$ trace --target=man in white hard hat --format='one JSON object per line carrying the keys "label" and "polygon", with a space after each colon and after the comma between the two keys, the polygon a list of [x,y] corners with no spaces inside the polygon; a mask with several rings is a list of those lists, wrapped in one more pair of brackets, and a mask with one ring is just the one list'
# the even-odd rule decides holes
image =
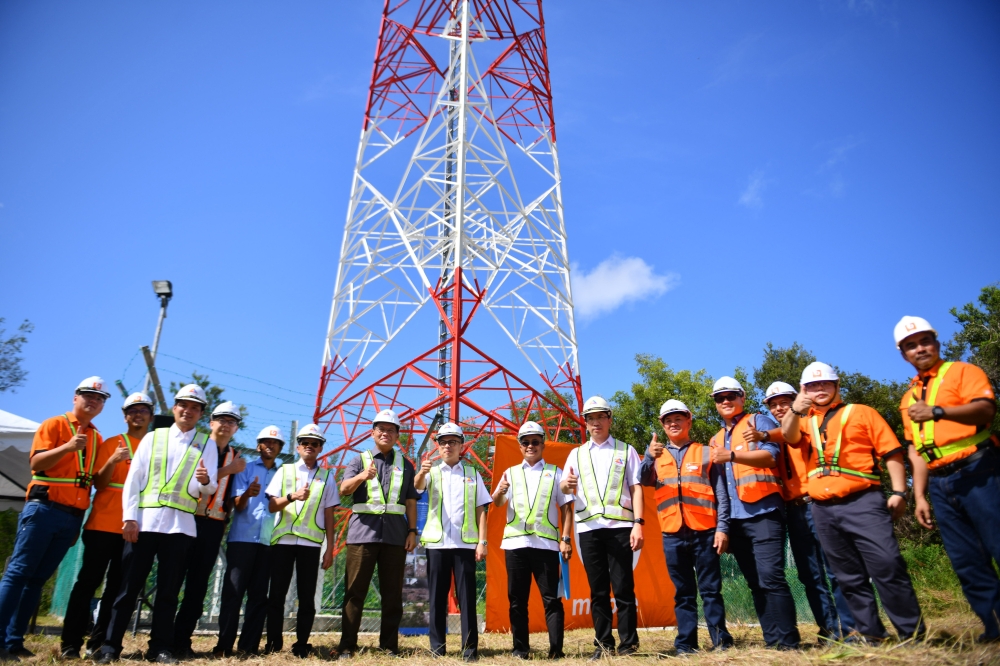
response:
{"label": "man in white hard hat", "polygon": [[75,388],[72,411],[44,420],[36,432],[31,446],[30,463],[33,476],[27,490],[26,503],[19,516],[17,533],[12,554],[0,584],[0,661],[14,661],[34,655],[24,647],[23,638],[29,621],[38,606],[43,585],[55,572],[66,553],[78,537],[84,514],[90,503],[90,493],[96,461],[103,440],[91,421],[100,413],[109,394],[102,379],[96,376],[84,380]]}
{"label": "man in white hard hat", "polygon": [[212,655],[218,658],[234,656],[233,649],[239,628],[240,610],[246,595],[246,607],[242,629],[239,634],[238,655],[244,658],[258,654],[267,612],[267,597],[271,566],[271,538],[276,518],[269,510],[269,500],[262,490],[270,485],[283,461],[277,458],[285,443],[281,429],[273,424],[261,430],[257,437],[257,450],[259,458],[247,463],[245,469],[234,477],[232,491],[234,510],[227,541],[226,557],[227,567],[222,589],[219,616],[219,638]]}
{"label": "man in white hard hat", "polygon": [[169,428],[158,428],[143,437],[132,459],[123,488],[123,533],[122,586],[113,606],[105,642],[95,659],[99,663],[109,663],[120,658],[123,639],[138,596],[143,591],[155,559],[157,563],[157,585],[152,617],[152,625],[146,659],[160,663],[177,663],[172,651],[174,640],[174,624],[184,562],[194,545],[197,534],[194,515],[201,496],[212,495],[217,488],[217,449],[209,440],[209,435],[197,433],[196,426],[208,403],[203,388],[196,384],[188,384],[178,391],[172,411],[175,421]]}
{"label": "man in white hard hat", "polygon": [[568,562],[572,554],[573,497],[559,491],[562,473],[558,467],[544,462],[545,429],[535,421],[526,421],[518,430],[518,441],[524,461],[504,471],[492,496],[495,506],[499,508],[506,506],[506,525],[501,545],[504,551],[508,583],[509,614],[512,631],[514,658],[529,659],[529,598],[532,577],[536,583],[543,603],[549,640],[548,658],[557,659],[564,657],[564,606],[559,596],[560,556]]}
{"label": "man in white hard hat", "polygon": [[800,641],[793,598],[785,576],[785,533],[784,504],[776,468],[780,452],[778,446],[767,438],[762,441],[750,441],[747,431],[767,432],[778,427],[777,423],[766,414],[748,414],[744,411],[745,393],[740,382],[731,377],[725,376],[716,381],[711,394],[724,426],[710,441],[715,462],[724,465],[730,504],[729,547],[750,589],[767,648],[783,650],[797,649]]}
{"label": "man in white hard hat", "polygon": [[122,408],[127,431],[104,441],[99,453],[94,485],[96,489],[90,514],[82,533],[83,551],[82,564],[68,602],[61,637],[61,656],[65,659],[79,658],[85,634],[91,622],[91,599],[107,575],[98,615],[87,640],[88,657],[96,652],[104,642],[114,601],[121,586],[121,564],[124,541],[122,537],[122,490],[134,452],[148,431],[153,415],[153,402],[145,393],[133,393],[127,397]]}
{"label": "man in white hard hat", "polygon": [[616,653],[612,625],[611,591],[614,592],[619,638],[618,655],[632,655],[638,650],[637,609],[634,589],[633,554],[643,547],[644,506],[639,474],[641,461],[633,447],[610,436],[612,413],[610,404],[601,396],[593,396],[584,403],[583,413],[590,438],[587,442],[571,451],[564,466],[560,489],[565,494],[575,495],[575,518],[581,555],[591,592],[591,609],[595,631],[595,650],[591,660]]}
{"label": "man in white hard hat", "polygon": [[719,556],[728,548],[729,501],[724,470],[714,462],[710,446],[690,441],[692,414],[681,400],[670,399],[661,406],[659,416],[667,441],[666,447],[655,434],[646,451],[640,470],[642,484],[656,489],[657,511],[668,574],[675,587],[674,605],[677,622],[677,634],[674,644],[679,655],[694,653],[699,649],[697,595],[702,594],[705,620],[714,649],[727,649],[733,646],[733,639],[726,627]]}
{"label": "man in white hard hat", "polygon": [[[796,565],[798,578],[803,585],[810,608],[817,623],[820,639],[838,640],[855,630],[854,621],[835,575],[830,571],[815,531],[811,510],[811,499],[807,491],[809,462],[806,448],[787,446],[778,428],[771,433],[755,430],[744,433],[750,441],[760,441],[765,437],[773,437],[772,441],[781,442],[782,454],[779,460],[778,472],[782,482],[782,495],[784,499],[789,543]],[[779,423],[789,410],[798,391],[788,383],[775,381],[765,390],[764,404]]]}
{"label": "man in white hard hat", "polygon": [[[294,568],[296,575],[296,589],[299,605],[296,617],[296,643],[292,645],[292,655],[304,659],[312,654],[314,648],[308,643],[315,615],[315,593],[320,565],[325,570],[331,566],[335,544],[334,509],[340,502],[333,471],[320,465],[318,459],[327,438],[313,422],[302,427],[296,437],[299,460],[281,467],[280,472],[273,477],[266,488],[270,512],[278,514],[271,536],[272,547],[270,589],[268,593],[266,654],[280,651],[283,643],[284,607]],[[325,538],[327,545],[321,564],[320,551]]]}
{"label": "man in white hard hat", "polygon": [[981,641],[1000,641],[1000,583],[993,562],[1000,562],[1000,532],[997,528],[997,518],[1000,514],[1000,457],[997,438],[989,433],[996,411],[995,394],[986,373],[975,365],[958,361],[946,362],[941,359],[937,333],[924,318],[905,316],[895,327],[895,340],[902,356],[917,372],[900,405],[913,473],[913,486],[917,520],[927,529],[933,529],[931,506],[926,499],[928,484],[943,542],[968,602],[985,625]]}
{"label": "man in white hard hat", "polygon": [[353,510],[348,526],[345,593],[342,636],[338,649],[340,659],[349,659],[358,649],[357,638],[365,602],[376,564],[379,572],[379,589],[381,597],[381,623],[379,647],[393,655],[398,655],[399,624],[402,618],[402,595],[406,554],[413,551],[417,542],[416,502],[418,495],[413,484],[415,473],[414,467],[397,448],[401,423],[394,410],[386,409],[379,412],[372,421],[372,436],[376,450],[364,452],[348,464],[340,489],[343,496],[353,496]]}
{"label": "man in white hard hat", "polygon": [[[825,363],[815,362],[804,368],[800,385],[800,392],[782,421],[782,431],[787,444],[811,447],[807,492],[812,499],[812,516],[823,550],[847,600],[858,631],[865,640],[877,643],[887,636],[869,580],[877,588],[879,600],[902,640],[922,636],[925,629],[917,599],[893,531],[892,522],[902,516],[906,509],[906,483],[902,449],[892,430],[877,411],[865,405],[843,403],[840,396],[839,378],[835,370]],[[882,459],[891,479],[892,493],[887,501],[881,490],[877,457]]]}
{"label": "man in white hard hat", "polygon": [[217,448],[217,488],[213,494],[201,496],[195,514],[196,540],[188,556],[182,573],[184,595],[176,617],[173,654],[179,659],[191,659],[197,656],[192,649],[192,636],[202,614],[210,576],[217,560],[228,520],[229,510],[229,485],[232,477],[245,469],[245,461],[229,444],[242,423],[242,412],[231,400],[219,404],[213,409],[210,421],[211,439]]}
{"label": "man in white hard hat", "polygon": [[486,531],[486,507],[493,501],[475,467],[461,460],[465,445],[465,435],[460,425],[448,422],[439,427],[435,440],[441,463],[433,466],[430,457],[426,457],[413,481],[417,493],[428,492],[428,515],[420,540],[427,553],[428,560],[429,612],[429,638],[432,655],[444,656],[446,652],[448,597],[453,579],[461,614],[462,657],[467,661],[478,661],[478,631],[476,581],[476,563],[485,559],[487,550]]}

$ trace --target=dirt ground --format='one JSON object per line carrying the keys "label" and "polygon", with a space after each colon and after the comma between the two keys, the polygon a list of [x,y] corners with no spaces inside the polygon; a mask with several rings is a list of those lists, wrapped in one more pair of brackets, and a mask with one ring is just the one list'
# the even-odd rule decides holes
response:
{"label": "dirt ground", "polygon": [[[764,649],[759,627],[729,626],[737,643],[734,649],[720,653],[706,652],[684,658],[687,663],[694,665],[725,664],[754,666],[768,664],[796,666],[810,664],[878,664],[933,665],[1000,664],[1000,644],[978,645],[973,641],[981,630],[977,619],[970,615],[958,615],[946,618],[938,618],[929,623],[930,636],[923,644],[892,643],[876,648],[841,645],[817,646],[814,625],[800,625],[803,637],[803,650],[791,653]],[[676,659],[673,648],[674,630],[640,630],[640,653],[632,657],[614,659],[619,662],[633,661],[637,663]],[[506,666],[521,663],[510,655],[510,636],[497,634],[485,634],[480,637],[480,661]],[[561,662],[563,666],[582,666],[593,652],[591,631],[576,630],[567,633],[565,640],[566,659]],[[30,666],[60,661],[58,636],[30,636],[26,644],[37,656],[24,662]],[[403,659],[418,664],[442,663],[429,655],[427,636],[400,638]],[[350,663],[361,666],[396,661],[377,650],[378,638],[374,635],[362,635],[359,642],[362,649]],[[217,666],[237,666],[237,659],[213,660],[209,653],[215,643],[215,636],[196,636],[194,646],[195,652],[206,653],[206,658],[191,661],[192,666],[216,666],[213,662],[223,662]],[[285,651],[280,654],[248,660],[248,664],[284,662],[288,666],[300,661],[287,652],[295,637],[287,634]],[[141,634],[135,638],[126,637],[124,658],[140,659],[139,651],[145,648],[147,637]],[[337,642],[339,634],[318,634],[310,641],[314,647],[326,654]],[[545,634],[533,634],[532,639],[533,659],[545,660],[547,641]],[[457,664],[459,637],[451,636],[448,641],[449,655]],[[702,645],[708,645],[707,631],[702,631]]]}

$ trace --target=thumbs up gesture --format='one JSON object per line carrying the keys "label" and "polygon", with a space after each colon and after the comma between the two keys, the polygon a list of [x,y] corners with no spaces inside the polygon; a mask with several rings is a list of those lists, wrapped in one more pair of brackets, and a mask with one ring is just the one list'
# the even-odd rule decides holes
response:
{"label": "thumbs up gesture", "polygon": [[919,401],[911,405],[908,409],[908,415],[913,422],[922,423],[933,419],[933,408],[926,403],[922,398]]}
{"label": "thumbs up gesture", "polygon": [[723,446],[716,444],[713,437],[713,441],[711,445],[712,453],[712,462],[718,464],[724,464],[732,461],[732,453]]}
{"label": "thumbs up gesture", "polygon": [[[432,464],[430,458],[424,458],[421,463],[420,469],[420,473],[427,474],[431,470]],[[371,475],[369,478],[373,478]]]}
{"label": "thumbs up gesture", "polygon": [[210,480],[207,468],[206,468],[202,459],[199,460],[195,473],[195,477],[199,484],[204,485],[209,485]]}
{"label": "thumbs up gesture", "polygon": [[121,446],[117,448],[112,456],[111,460],[113,464],[128,460],[130,459],[130,455],[129,450],[126,445],[122,444]]}
{"label": "thumbs up gesture", "polygon": [[377,472],[376,467],[374,461],[373,461],[363,473],[365,480],[370,480],[376,478]]}
{"label": "thumbs up gesture", "polygon": [[799,413],[807,413],[813,404],[812,399],[807,396],[804,391],[800,387],[800,391],[793,402],[792,410]]}
{"label": "thumbs up gesture", "polygon": [[658,434],[654,433],[653,437],[647,448],[647,452],[652,458],[657,459],[662,455],[664,448],[663,444],[658,441]]}
{"label": "thumbs up gesture", "polygon": [[496,493],[498,495],[505,495],[508,491],[510,487],[510,484],[507,479],[506,474],[503,474],[497,486]]}
{"label": "thumbs up gesture", "polygon": [[261,490],[261,486],[259,482],[259,477],[255,475],[253,482],[248,486],[245,494],[250,497],[257,497]]}
{"label": "thumbs up gesture", "polygon": [[765,434],[758,430],[757,431],[755,418],[751,415],[747,422],[747,427],[742,434],[745,440],[749,442],[757,442],[765,440]]}
{"label": "thumbs up gesture", "polygon": [[73,436],[65,446],[67,447],[70,452],[81,451],[85,449],[87,440],[87,435],[83,432],[79,432]]}
{"label": "thumbs up gesture", "polygon": [[304,484],[303,487],[294,493],[292,493],[292,499],[295,501],[305,501],[309,498],[310,494],[308,484]]}
{"label": "thumbs up gesture", "polygon": [[578,486],[578,477],[571,465],[568,474],[564,476],[559,488],[563,494],[575,494]]}
{"label": "thumbs up gesture", "polygon": [[232,468],[232,473],[236,474],[240,473],[245,470],[246,465],[246,461],[242,456],[237,453],[234,458],[231,464]]}

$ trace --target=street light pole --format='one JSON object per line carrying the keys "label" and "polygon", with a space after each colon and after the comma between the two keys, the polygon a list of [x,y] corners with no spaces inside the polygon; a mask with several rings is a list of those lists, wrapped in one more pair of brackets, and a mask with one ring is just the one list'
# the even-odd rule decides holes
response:
{"label": "street light pole", "polygon": [[[164,280],[152,281],[155,294],[159,297],[161,306],[157,325],[151,350],[151,357],[155,361],[156,356],[164,319],[166,318],[167,306],[172,297],[172,282]],[[142,392],[148,395],[151,378],[149,373],[147,372]]]}

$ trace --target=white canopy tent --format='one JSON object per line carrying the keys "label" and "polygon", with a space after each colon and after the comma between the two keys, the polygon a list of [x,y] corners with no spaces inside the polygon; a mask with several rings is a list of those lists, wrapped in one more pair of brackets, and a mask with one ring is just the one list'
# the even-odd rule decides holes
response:
{"label": "white canopy tent", "polygon": [[29,462],[29,454],[34,434],[40,424],[0,409],[0,510],[13,509],[18,512],[23,508],[26,491],[31,476]]}

